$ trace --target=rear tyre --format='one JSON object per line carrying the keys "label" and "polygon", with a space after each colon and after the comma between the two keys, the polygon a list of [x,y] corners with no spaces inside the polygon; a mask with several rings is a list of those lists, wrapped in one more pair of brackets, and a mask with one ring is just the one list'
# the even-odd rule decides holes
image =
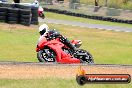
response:
{"label": "rear tyre", "polygon": [[7,11],[7,7],[0,7],[0,12],[6,12]]}
{"label": "rear tyre", "polygon": [[92,63],[90,64],[94,63],[94,61],[92,55],[87,51],[82,49],[78,49],[74,54],[74,57],[80,59],[82,63]]}
{"label": "rear tyre", "polygon": [[41,50],[37,53],[37,57],[40,63],[41,62],[56,62],[56,53],[51,49],[47,47],[45,48],[42,50]]}
{"label": "rear tyre", "polygon": [[19,18],[19,14],[15,13],[14,13],[10,12],[12,13],[7,13],[7,17],[14,17]]}
{"label": "rear tyre", "polygon": [[31,10],[31,7],[29,6],[17,4],[16,3],[15,7],[21,9]]}
{"label": "rear tyre", "polygon": [[19,23],[26,26],[30,26],[30,21],[22,21]]}
{"label": "rear tyre", "polygon": [[21,9],[20,10],[20,15],[30,15],[31,14],[31,10]]}
{"label": "rear tyre", "polygon": [[9,8],[7,9],[8,13],[13,13],[18,14],[19,10],[20,9],[14,8]]}
{"label": "rear tyre", "polygon": [[40,23],[37,21],[31,21],[31,24],[38,25]]}
{"label": "rear tyre", "polygon": [[4,16],[0,16],[0,20],[6,20],[6,17]]}
{"label": "rear tyre", "polygon": [[9,24],[17,24],[17,21],[8,21]]}
{"label": "rear tyre", "polygon": [[6,14],[6,12],[0,12],[0,16],[5,16]]}

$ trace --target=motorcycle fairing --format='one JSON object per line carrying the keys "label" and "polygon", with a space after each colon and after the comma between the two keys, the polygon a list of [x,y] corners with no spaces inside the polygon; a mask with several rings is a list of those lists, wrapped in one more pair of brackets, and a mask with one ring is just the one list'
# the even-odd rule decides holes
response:
{"label": "motorcycle fairing", "polygon": [[37,53],[40,49],[44,49],[44,47],[48,46],[50,48],[54,51],[55,51],[56,55],[56,61],[60,63],[80,63],[80,60],[76,58],[74,58],[69,54],[68,54],[62,50],[62,47],[66,46],[62,43],[57,40],[59,39],[50,40],[52,41],[47,41],[46,37],[45,39],[44,37],[38,44],[36,49]]}

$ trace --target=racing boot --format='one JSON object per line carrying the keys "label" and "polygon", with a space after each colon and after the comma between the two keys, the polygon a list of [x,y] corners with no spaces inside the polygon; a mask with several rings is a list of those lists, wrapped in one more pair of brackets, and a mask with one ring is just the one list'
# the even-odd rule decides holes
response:
{"label": "racing boot", "polygon": [[65,41],[67,46],[69,47],[73,54],[76,50],[76,47],[68,40]]}
{"label": "racing boot", "polygon": [[71,52],[74,53],[76,51],[76,47],[66,38],[63,36],[61,36],[61,42],[64,44],[68,47],[69,47]]}

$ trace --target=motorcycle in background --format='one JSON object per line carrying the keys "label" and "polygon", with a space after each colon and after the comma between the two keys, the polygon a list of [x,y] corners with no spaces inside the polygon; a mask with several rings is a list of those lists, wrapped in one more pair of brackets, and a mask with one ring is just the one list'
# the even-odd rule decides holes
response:
{"label": "motorcycle in background", "polygon": [[44,11],[43,7],[41,6],[40,5],[38,0],[35,0],[33,4],[34,5],[37,7],[38,7],[38,16],[42,18],[43,20],[45,18]]}
{"label": "motorcycle in background", "polygon": [[38,8],[38,16],[42,18],[43,20],[45,18],[44,11],[44,10],[40,5]]}

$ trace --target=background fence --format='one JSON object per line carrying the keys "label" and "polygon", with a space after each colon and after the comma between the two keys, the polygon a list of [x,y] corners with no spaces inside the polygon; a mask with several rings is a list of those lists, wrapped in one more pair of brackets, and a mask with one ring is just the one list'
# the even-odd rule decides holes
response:
{"label": "background fence", "polygon": [[[88,18],[92,19],[112,21],[114,22],[131,23],[132,23],[132,0],[39,0],[41,6],[42,5],[45,9],[45,10],[49,11],[66,14],[71,14],[69,15],[75,16],[75,14],[77,14],[76,16]],[[35,1],[33,0],[21,0],[22,3],[32,3]],[[33,18],[35,18],[36,17],[32,17],[31,22],[31,23],[35,23],[36,22],[32,20],[35,19],[33,20],[38,20]],[[11,2],[11,0],[7,1],[10,2]],[[96,5],[95,2],[95,1],[97,1]],[[52,9],[55,11],[53,11],[50,9]],[[59,11],[56,11],[54,10],[58,10]],[[80,16],[81,15],[83,16]]]}
{"label": "background fence", "polygon": [[[63,1],[59,2],[55,1],[57,0],[47,0],[49,1],[45,0],[40,0],[40,4],[45,7],[50,8],[56,9],[65,10],[77,13],[82,13],[87,15],[102,16],[116,18],[126,20],[132,20],[132,10],[126,10],[122,9],[110,8],[110,5],[109,4],[107,5],[108,7],[105,6],[105,0],[99,0],[100,2],[99,6],[95,6],[94,4],[94,0],[91,0],[91,3],[90,0],[80,0],[80,2],[74,3],[72,2],[71,4],[71,0],[68,0],[64,1],[64,3],[61,2]],[[107,1],[111,2],[109,0]],[[81,4],[84,3],[86,4]],[[114,8],[114,3],[113,6]]]}

